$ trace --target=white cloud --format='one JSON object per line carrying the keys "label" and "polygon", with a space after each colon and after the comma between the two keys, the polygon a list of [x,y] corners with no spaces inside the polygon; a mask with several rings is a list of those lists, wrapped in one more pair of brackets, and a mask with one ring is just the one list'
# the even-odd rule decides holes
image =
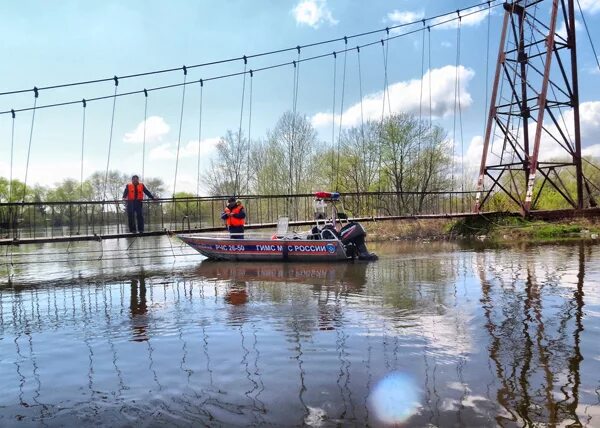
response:
{"label": "white cloud", "polygon": [[[44,186],[50,186],[56,183],[61,183],[64,179],[69,178],[79,181],[81,170],[81,163],[72,159],[63,159],[65,160],[53,159],[48,162],[35,158],[29,168],[27,181],[29,186],[40,184]],[[13,165],[13,179],[23,181],[25,174],[25,165],[21,163],[17,165]],[[0,177],[8,178],[10,174],[10,165],[6,162],[0,161]],[[85,159],[83,163],[84,179],[85,180],[94,167],[95,163]]]}
{"label": "white cloud", "polygon": [[316,29],[323,23],[327,23],[331,25],[335,25],[339,22],[335,19],[334,19],[331,12],[326,4],[326,0],[301,0],[292,11],[297,24],[303,25],[307,25]]}
{"label": "white cloud", "polygon": [[449,48],[453,46],[451,42],[446,41],[442,41],[441,44],[441,46],[445,48]]}
{"label": "white cloud", "polygon": [[[488,17],[488,8],[484,6],[470,9],[460,18],[461,27],[468,27],[477,26]],[[456,29],[460,20],[456,19],[449,21],[451,19],[456,18],[456,16],[444,16],[439,18],[432,20],[430,25],[435,29],[439,29],[443,30],[448,29]]]}
{"label": "white cloud", "polygon": [[[151,143],[161,141],[163,136],[167,134],[170,130],[170,127],[162,117],[158,116],[150,116],[145,120],[146,128],[145,130],[146,134],[146,142]],[[124,134],[123,141],[127,143],[142,143],[144,140],[144,120],[137,125],[134,131]]]}
{"label": "white cloud", "polygon": [[[425,15],[424,11],[415,12],[411,11],[401,11],[395,10],[387,14],[387,21],[384,20],[384,22],[390,22],[394,26],[412,23],[419,21],[423,19]],[[392,33],[398,33],[402,32],[402,28],[396,28],[391,30]]]}
{"label": "white cloud", "polygon": [[[457,68],[453,65],[427,71],[423,77],[422,112],[429,114],[429,84],[431,80],[432,115],[436,117],[446,116],[454,112],[455,98],[455,85]],[[421,88],[421,79],[416,79],[404,82],[399,82],[389,85],[389,106],[388,108],[388,96],[386,95],[385,115],[389,114],[390,106],[392,113],[404,112],[418,115],[420,110]],[[364,120],[380,120],[383,107],[383,91],[364,96],[362,103]],[[458,66],[458,74],[460,85],[459,95],[462,109],[468,108],[472,103],[472,99],[468,89],[469,82],[474,76],[474,71],[463,66]],[[343,113],[342,126],[355,126],[361,123],[361,103],[359,102],[346,109]],[[318,112],[311,119],[313,126],[318,127],[330,126],[333,120],[332,113]],[[339,122],[340,116],[336,114],[335,121]]]}
{"label": "white cloud", "polygon": [[[177,143],[165,143],[156,147],[151,150],[149,156],[151,160],[166,160],[175,159],[177,154]],[[198,156],[198,140],[191,140],[181,148],[180,146],[179,158],[194,157]],[[220,140],[219,138],[210,138],[202,140],[200,147],[200,155],[201,157],[209,155],[214,151],[214,149]]]}
{"label": "white cloud", "polygon": [[600,1],[596,0],[579,0],[579,3],[583,11],[589,12],[593,14],[599,12],[600,12]]}
{"label": "white cloud", "polygon": [[[582,155],[600,158],[600,101],[594,101],[590,102],[585,102],[580,104],[580,118],[582,149]],[[548,161],[568,157],[567,152],[552,139],[547,133],[543,133],[540,145],[539,158],[540,161]],[[477,171],[481,158],[483,147],[483,140],[482,136],[475,136],[471,141],[469,146],[465,153],[463,160],[470,171]],[[488,154],[488,164],[498,162],[500,153],[502,142],[498,136],[492,146],[492,152]],[[568,111],[563,114],[568,135],[573,136],[573,111]],[[560,136],[555,126],[549,124],[545,126],[556,138],[562,141]],[[530,123],[529,128],[530,137],[532,141],[535,134],[535,123]],[[520,130],[519,135],[524,134]],[[460,158],[456,160],[460,163]]]}
{"label": "white cloud", "polygon": [[[556,31],[556,33],[566,41],[567,39],[567,34],[566,25],[564,21],[562,21]],[[581,31],[582,25],[580,21],[576,20],[575,21],[575,27],[576,31]]]}

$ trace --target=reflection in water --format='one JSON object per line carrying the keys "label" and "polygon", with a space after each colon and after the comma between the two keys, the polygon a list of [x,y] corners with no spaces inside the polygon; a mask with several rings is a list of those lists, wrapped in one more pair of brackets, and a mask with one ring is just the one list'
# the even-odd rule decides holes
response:
{"label": "reflection in water", "polygon": [[[519,273],[524,270],[524,288],[519,290],[519,283],[523,281],[512,272],[497,272],[494,278],[487,278],[485,259],[479,259],[478,268],[482,286],[486,326],[491,339],[490,358],[494,363],[500,386],[497,392],[497,400],[507,413],[496,417],[497,424],[504,425],[513,422],[535,425],[547,423],[553,426],[559,424],[582,426],[579,404],[580,364],[582,360],[580,342],[583,331],[583,289],[585,273],[585,248],[581,243],[576,254],[577,258],[574,264],[577,268],[575,284],[569,284],[562,290],[561,276],[574,275],[561,266],[557,272],[544,272],[546,277],[541,281],[538,277],[541,267],[532,260],[527,260],[524,269],[519,266]],[[559,297],[554,293],[561,290]]]}
{"label": "reflection in water", "polygon": [[131,285],[130,308],[132,323],[132,327],[134,332],[133,337],[134,341],[142,342],[148,340],[147,332],[148,324],[147,314],[146,287],[145,280],[142,275],[139,279],[131,279]]}
{"label": "reflection in water", "polygon": [[0,395],[0,425],[145,425],[369,425],[446,426],[599,425],[597,373],[600,369],[597,334],[600,292],[591,285],[598,282],[597,247],[546,247],[522,250],[443,251],[385,252],[377,263],[304,264],[203,262],[179,271],[119,270],[92,279],[42,285],[0,288],[0,381],[6,394]]}

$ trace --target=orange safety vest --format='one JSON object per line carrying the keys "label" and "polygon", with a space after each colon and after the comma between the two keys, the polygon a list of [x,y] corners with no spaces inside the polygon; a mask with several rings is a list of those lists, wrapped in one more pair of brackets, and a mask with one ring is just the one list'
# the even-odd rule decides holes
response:
{"label": "orange safety vest", "polygon": [[231,210],[229,208],[225,208],[225,213],[230,214],[231,214],[228,218],[227,216],[226,222],[227,226],[237,227],[242,226],[244,226],[245,222],[245,219],[241,219],[239,218],[233,217],[233,214],[238,214],[243,208],[244,207],[240,204],[235,207]]}
{"label": "orange safety vest", "polygon": [[143,200],[144,195],[143,191],[144,187],[142,183],[137,184],[137,197],[136,199],[135,187],[133,183],[130,183],[127,185],[128,189],[128,195],[127,200]]}

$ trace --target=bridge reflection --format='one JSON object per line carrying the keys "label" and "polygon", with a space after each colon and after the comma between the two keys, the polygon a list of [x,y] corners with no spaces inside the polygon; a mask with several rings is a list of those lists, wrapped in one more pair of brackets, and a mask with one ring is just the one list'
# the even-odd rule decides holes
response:
{"label": "bridge reflection", "polygon": [[[477,264],[483,292],[481,301],[486,320],[485,327],[490,336],[489,353],[499,383],[495,398],[505,411],[496,416],[496,422],[503,427],[513,423],[535,426],[542,424],[569,426],[583,426],[590,423],[589,406],[581,407],[579,401],[581,382],[580,364],[584,360],[580,349],[583,330],[584,284],[586,260],[591,258],[589,252],[581,242],[576,248],[574,259],[562,261],[555,271],[535,263],[533,259],[526,260],[523,266],[518,265],[508,269],[489,272],[489,261],[482,255],[478,256]],[[562,288],[559,296],[554,293]]]}

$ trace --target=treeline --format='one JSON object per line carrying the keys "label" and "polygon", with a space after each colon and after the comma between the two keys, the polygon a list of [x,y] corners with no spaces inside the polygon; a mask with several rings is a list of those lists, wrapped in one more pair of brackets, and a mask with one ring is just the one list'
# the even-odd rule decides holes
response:
{"label": "treeline", "polygon": [[287,112],[278,121],[273,130],[269,131],[264,139],[250,141],[243,135],[229,130],[217,145],[217,155],[204,178],[204,183],[212,195],[241,194],[300,194],[322,189],[350,192],[385,191],[404,192],[421,192],[450,190],[452,183],[452,149],[445,131],[438,126],[431,126],[408,114],[396,114],[382,121],[368,121],[363,125],[343,130],[333,145],[318,139],[316,131],[306,116]]}

